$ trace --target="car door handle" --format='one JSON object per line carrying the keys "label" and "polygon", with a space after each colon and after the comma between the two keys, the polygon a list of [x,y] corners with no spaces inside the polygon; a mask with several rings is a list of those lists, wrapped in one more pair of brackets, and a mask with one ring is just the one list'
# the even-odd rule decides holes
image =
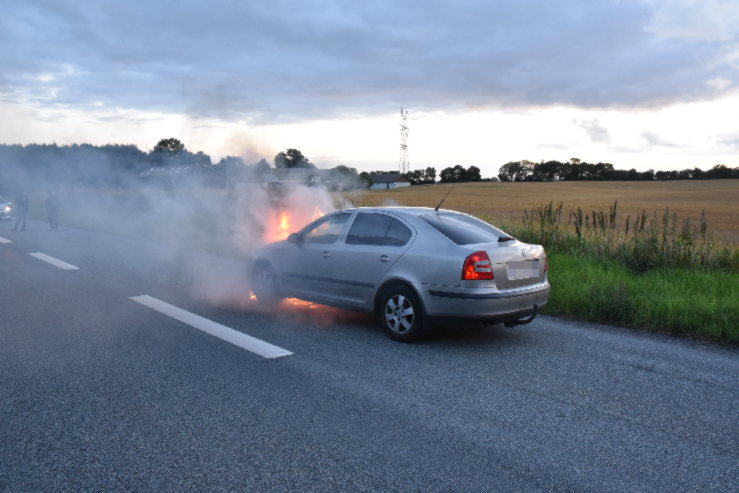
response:
{"label": "car door handle", "polygon": [[323,251],[321,255],[324,259],[328,259],[331,255],[330,252],[326,251]]}
{"label": "car door handle", "polygon": [[389,256],[385,255],[382,255],[379,257],[379,261],[385,263],[389,262],[391,260]]}

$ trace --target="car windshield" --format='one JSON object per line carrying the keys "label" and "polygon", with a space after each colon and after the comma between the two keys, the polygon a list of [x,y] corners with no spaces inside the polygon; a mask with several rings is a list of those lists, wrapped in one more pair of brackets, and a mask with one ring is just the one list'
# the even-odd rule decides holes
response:
{"label": "car windshield", "polygon": [[458,245],[462,245],[503,241],[509,239],[513,239],[509,235],[485,222],[470,216],[464,214],[443,212],[445,213],[440,213],[428,214],[419,216],[422,220],[436,229]]}

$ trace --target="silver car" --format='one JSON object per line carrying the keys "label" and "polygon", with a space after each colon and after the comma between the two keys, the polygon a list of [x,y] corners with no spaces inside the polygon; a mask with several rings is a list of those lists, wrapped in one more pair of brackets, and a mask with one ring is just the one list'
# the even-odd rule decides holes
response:
{"label": "silver car", "polygon": [[268,244],[258,249],[250,267],[253,290],[260,302],[273,305],[286,296],[338,307],[376,313],[389,336],[399,341],[410,341],[420,338],[427,323],[436,320],[473,319],[483,322],[502,322],[512,325],[530,322],[548,299],[547,261],[544,247],[520,242],[493,226],[472,216],[454,211],[404,207],[382,207],[340,210],[319,218],[285,240]]}

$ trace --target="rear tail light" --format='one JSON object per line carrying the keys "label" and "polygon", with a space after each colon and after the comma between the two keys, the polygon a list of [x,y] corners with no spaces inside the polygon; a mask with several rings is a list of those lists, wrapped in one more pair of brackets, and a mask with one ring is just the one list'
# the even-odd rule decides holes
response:
{"label": "rear tail light", "polygon": [[478,251],[467,256],[464,263],[462,275],[462,280],[490,280],[494,279],[491,262],[486,252],[484,251]]}
{"label": "rear tail light", "polygon": [[544,270],[545,273],[548,272],[548,260],[546,257],[544,260],[545,263]]}

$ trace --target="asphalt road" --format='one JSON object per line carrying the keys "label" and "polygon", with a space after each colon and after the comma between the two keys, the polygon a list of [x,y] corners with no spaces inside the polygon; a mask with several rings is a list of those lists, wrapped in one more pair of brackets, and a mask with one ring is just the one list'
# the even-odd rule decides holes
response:
{"label": "asphalt road", "polygon": [[[422,343],[402,344],[389,340],[369,317],[320,307],[287,304],[276,313],[256,312],[246,299],[239,262],[182,254],[173,249],[114,236],[69,229],[51,234],[42,223],[29,223],[29,231],[13,233],[5,222],[0,232],[0,268],[0,491],[421,491],[736,491],[739,483],[739,353],[734,349],[634,331],[541,317],[529,326],[437,331]],[[290,355],[267,359],[130,299],[143,294],[289,351]],[[65,270],[28,254],[40,252],[78,268]]]}

